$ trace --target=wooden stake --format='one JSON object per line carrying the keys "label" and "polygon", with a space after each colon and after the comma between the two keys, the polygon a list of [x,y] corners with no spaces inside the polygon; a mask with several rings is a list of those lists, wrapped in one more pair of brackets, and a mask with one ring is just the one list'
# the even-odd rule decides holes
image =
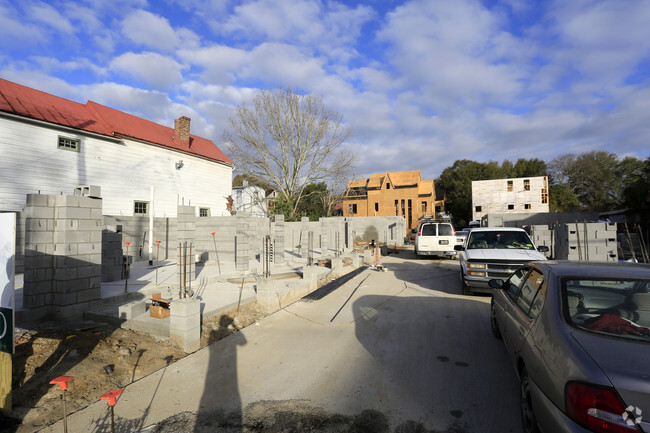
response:
{"label": "wooden stake", "polygon": [[11,390],[12,378],[12,355],[4,352],[0,352],[0,411],[7,416],[11,416],[12,406],[12,397]]}

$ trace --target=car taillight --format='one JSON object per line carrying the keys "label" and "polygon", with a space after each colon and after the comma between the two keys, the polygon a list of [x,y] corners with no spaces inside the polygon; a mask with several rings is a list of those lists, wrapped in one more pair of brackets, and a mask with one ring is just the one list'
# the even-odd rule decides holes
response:
{"label": "car taillight", "polygon": [[579,424],[595,432],[606,433],[610,432],[621,433],[640,432],[634,425],[630,426],[623,417],[625,410],[625,406],[616,393],[613,388],[601,387],[582,383],[572,382],[567,385],[565,390],[566,412],[569,417]]}
{"label": "car taillight", "polygon": [[456,236],[456,232],[455,229],[452,229],[453,233],[453,236]]}

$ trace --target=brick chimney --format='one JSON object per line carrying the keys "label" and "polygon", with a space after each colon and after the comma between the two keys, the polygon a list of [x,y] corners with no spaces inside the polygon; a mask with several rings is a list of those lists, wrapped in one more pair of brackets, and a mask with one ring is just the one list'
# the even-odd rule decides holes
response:
{"label": "brick chimney", "polygon": [[189,143],[190,135],[190,123],[191,119],[185,116],[181,116],[175,120],[174,126],[175,134],[175,139],[179,140],[184,143]]}

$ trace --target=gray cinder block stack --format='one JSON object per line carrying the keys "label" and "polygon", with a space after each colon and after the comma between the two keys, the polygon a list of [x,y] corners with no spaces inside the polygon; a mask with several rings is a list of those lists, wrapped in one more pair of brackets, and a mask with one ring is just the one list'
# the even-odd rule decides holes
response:
{"label": "gray cinder block stack", "polygon": [[557,226],[555,233],[555,258],[561,260],[576,260],[606,262],[614,262],[618,261],[618,255],[616,237],[617,228],[616,223],[570,223]]}
{"label": "gray cinder block stack", "polygon": [[272,226],[272,231],[271,236],[274,243],[274,263],[283,263],[285,259],[284,249],[285,247],[285,224],[284,215],[275,215],[275,220]]}
{"label": "gray cinder block stack", "polygon": [[533,241],[536,247],[543,246],[547,246],[550,250],[544,254],[546,258],[554,258],[554,230],[547,225],[531,225],[530,228],[530,234]]}
{"label": "gray cinder block stack", "polygon": [[53,314],[59,317],[69,317],[81,315],[88,303],[101,299],[102,251],[102,202],[99,196],[99,187],[89,186],[76,191],[78,195],[51,196],[32,194],[28,195],[26,204],[25,261],[24,307],[28,309],[41,309],[40,313]]}

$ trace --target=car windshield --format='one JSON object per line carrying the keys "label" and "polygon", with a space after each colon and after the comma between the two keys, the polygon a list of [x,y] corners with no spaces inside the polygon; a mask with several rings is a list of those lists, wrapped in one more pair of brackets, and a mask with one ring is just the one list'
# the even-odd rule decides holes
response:
{"label": "car windshield", "polygon": [[521,231],[512,231],[505,230],[501,231],[470,231],[469,238],[467,249],[520,249],[533,250],[534,248],[532,242],[526,233]]}
{"label": "car windshield", "polygon": [[565,319],[569,325],[579,329],[591,332],[613,336],[639,339],[650,342],[650,280],[645,280],[572,278],[563,280],[561,284]]}

